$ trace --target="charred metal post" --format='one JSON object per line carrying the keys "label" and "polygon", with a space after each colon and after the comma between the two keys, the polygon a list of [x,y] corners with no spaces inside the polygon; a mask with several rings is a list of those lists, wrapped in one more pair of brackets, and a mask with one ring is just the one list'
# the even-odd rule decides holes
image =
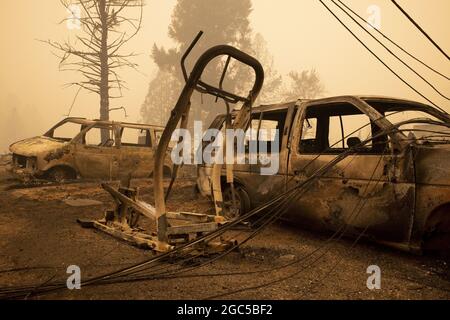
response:
{"label": "charred metal post", "polygon": [[[250,113],[250,109],[255,99],[258,95],[262,87],[264,79],[264,72],[262,66],[256,59],[245,53],[233,47],[226,45],[219,45],[208,50],[199,58],[194,67],[179,98],[177,103],[173,110],[163,133],[155,155],[154,184],[155,208],[157,223],[158,240],[162,242],[167,242],[167,229],[168,225],[167,221],[163,182],[163,161],[167,151],[172,134],[177,127],[183,115],[189,114],[190,100],[194,90],[216,96],[232,103],[243,101],[244,104],[236,120],[236,127],[244,127],[247,125]],[[201,76],[207,64],[216,57],[226,55],[234,59],[253,68],[255,75],[255,82],[249,96],[245,98],[239,96],[209,85],[201,81]]]}

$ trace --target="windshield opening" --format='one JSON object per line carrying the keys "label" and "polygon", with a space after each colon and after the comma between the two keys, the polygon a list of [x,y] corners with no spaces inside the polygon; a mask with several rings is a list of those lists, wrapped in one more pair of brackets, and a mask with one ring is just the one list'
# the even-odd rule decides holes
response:
{"label": "windshield opening", "polygon": [[58,140],[63,141],[70,141],[81,131],[82,127],[82,124],[69,121],[65,122],[46,133],[45,136]]}
{"label": "windshield opening", "polygon": [[397,125],[404,135],[410,138],[413,137],[418,140],[432,142],[450,142],[450,123],[447,116],[434,108],[417,105],[409,105],[405,103],[369,103],[374,107],[392,123],[392,124]]}

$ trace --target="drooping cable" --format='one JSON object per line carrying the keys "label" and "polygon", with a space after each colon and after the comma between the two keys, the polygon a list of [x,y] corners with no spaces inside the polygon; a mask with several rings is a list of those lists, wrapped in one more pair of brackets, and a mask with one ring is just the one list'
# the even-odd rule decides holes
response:
{"label": "drooping cable", "polygon": [[[442,93],[439,89],[423,76],[408,64],[405,62],[389,48],[382,42],[370,32],[357,20],[347,11],[345,10],[343,6],[339,5],[335,0],[331,0],[335,6],[336,6],[340,9],[351,19],[363,30],[378,43],[394,57],[402,64],[406,67],[422,80],[428,85],[437,93],[442,97],[445,99],[450,100],[447,96]],[[344,3],[341,0],[337,0],[340,4]],[[348,6],[344,7],[348,8]],[[349,11],[353,12],[352,10]]]}
{"label": "drooping cable", "polygon": [[[411,58],[413,59],[427,68],[431,71],[447,80],[450,80],[450,77],[449,77],[445,75],[441,72],[432,67],[421,59],[418,58],[414,55],[401,46],[380,30],[377,28],[373,28],[375,32],[376,32],[381,35],[381,36],[392,44]],[[367,21],[359,14],[342,1],[340,0],[336,0],[343,6],[359,19],[361,22],[366,23]]]}
{"label": "drooping cable", "polygon": [[392,3],[407,17],[410,22],[412,22],[415,27],[432,43],[449,61],[450,59],[450,58],[446,53],[425,31],[398,3],[394,0],[391,0]]}
{"label": "drooping cable", "polygon": [[335,18],[353,37],[381,63],[392,73],[400,80],[416,93],[431,104],[442,112],[447,114],[447,112],[415,88],[408,82],[396,72],[385,62],[372,50],[345,24],[324,2],[323,0],[319,0],[320,2]]}

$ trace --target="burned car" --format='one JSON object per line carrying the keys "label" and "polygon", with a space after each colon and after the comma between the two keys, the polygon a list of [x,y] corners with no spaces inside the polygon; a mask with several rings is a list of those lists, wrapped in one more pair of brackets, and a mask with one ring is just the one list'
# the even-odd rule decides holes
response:
{"label": "burned car", "polygon": [[[347,235],[364,235],[368,238],[406,251],[421,252],[424,248],[450,251],[450,116],[433,107],[417,102],[385,97],[344,96],[315,100],[301,100],[289,103],[253,108],[250,125],[254,128],[277,127],[279,134],[269,140],[268,152],[278,153],[279,167],[276,175],[261,175],[261,164],[234,164],[233,170],[234,180],[233,193],[227,181],[225,168],[220,169],[223,214],[242,214],[264,203],[308,178],[338,156],[351,149],[355,150],[315,180],[304,195],[292,198],[283,219],[307,227],[323,230],[337,230],[345,228]],[[198,187],[204,195],[213,196],[213,166],[204,164],[198,167]],[[225,126],[226,115],[221,115],[214,120],[211,127],[220,130]],[[269,147],[276,143],[279,149]],[[231,202],[237,210],[231,210]]]}
{"label": "burned car", "polygon": [[[155,150],[162,132],[164,128],[159,126],[120,122],[93,120],[72,117],[62,120],[43,135],[23,140],[10,145],[10,150],[12,154],[12,171],[24,179],[45,179],[59,182],[76,178],[110,180],[132,178],[145,178],[150,177],[153,171],[153,159]],[[165,159],[164,169],[170,174],[171,167],[170,156]]]}

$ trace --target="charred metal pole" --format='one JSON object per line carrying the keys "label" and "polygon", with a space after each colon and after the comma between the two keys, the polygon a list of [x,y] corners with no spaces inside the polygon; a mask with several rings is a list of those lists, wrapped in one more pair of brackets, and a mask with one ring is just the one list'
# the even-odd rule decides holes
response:
{"label": "charred metal pole", "polygon": [[[154,183],[155,213],[156,211],[158,240],[162,242],[167,242],[167,229],[168,225],[166,213],[166,208],[163,181],[163,164],[172,134],[177,127],[183,115],[188,115],[190,107],[190,100],[194,90],[220,97],[228,101],[235,102],[244,101],[244,106],[239,114],[249,113],[248,108],[253,102],[259,93],[262,87],[264,79],[264,72],[262,66],[256,59],[245,53],[231,46],[225,45],[220,45],[211,48],[204,53],[197,61],[190,74],[175,106],[164,130],[155,154]],[[200,80],[202,74],[207,65],[215,58],[222,55],[229,56],[246,65],[250,66],[255,71],[255,82],[249,96],[246,98],[230,93],[218,88],[208,85]],[[238,121],[240,124],[245,116],[238,116]]]}

